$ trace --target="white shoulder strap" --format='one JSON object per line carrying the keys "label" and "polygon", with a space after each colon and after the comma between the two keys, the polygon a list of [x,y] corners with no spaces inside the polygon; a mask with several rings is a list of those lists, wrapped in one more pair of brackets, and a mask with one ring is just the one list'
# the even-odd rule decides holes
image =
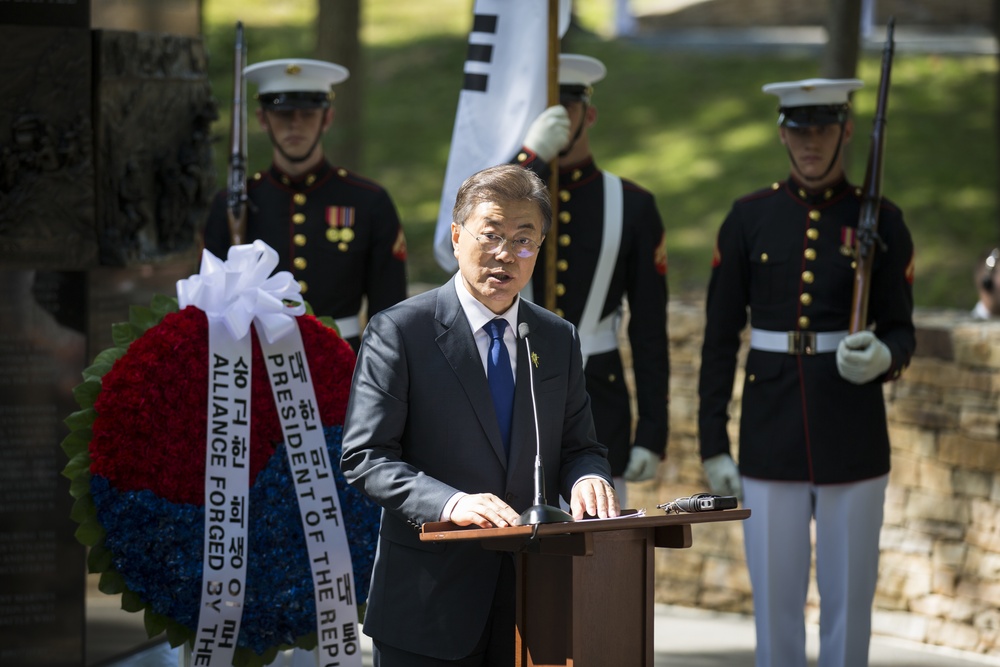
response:
{"label": "white shoulder strap", "polygon": [[[598,320],[607,296],[620,247],[623,224],[623,200],[621,178],[604,170],[603,174],[605,201],[601,250],[591,286],[580,323],[577,328],[580,334],[584,366],[590,355],[617,349],[617,326],[621,314],[616,311],[603,320]],[[520,292],[520,297],[533,302],[532,280]]]}
{"label": "white shoulder strap", "polygon": [[593,280],[578,328],[581,337],[584,365],[591,354],[617,349],[616,328],[617,312],[600,322],[601,312],[606,301],[621,243],[623,224],[623,195],[621,178],[604,170],[604,219],[601,249]]}

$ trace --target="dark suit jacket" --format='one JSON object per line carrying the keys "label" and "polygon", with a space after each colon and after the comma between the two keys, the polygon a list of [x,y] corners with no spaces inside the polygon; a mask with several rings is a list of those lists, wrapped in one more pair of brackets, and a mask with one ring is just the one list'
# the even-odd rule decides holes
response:
{"label": "dark suit jacket", "polygon": [[[503,553],[483,549],[478,543],[460,544],[420,543],[419,530],[422,523],[440,520],[445,504],[456,492],[493,493],[520,512],[534,504],[533,470],[536,446],[525,345],[519,342],[511,453],[506,461],[482,361],[452,282],[405,301],[376,315],[368,324],[359,355],[345,421],[342,469],[347,480],[384,507],[364,630],[369,636],[403,650],[451,660],[469,655],[480,637],[489,613]],[[582,371],[579,341],[574,327],[540,307],[522,300],[518,320],[530,325],[532,350],[539,358],[534,378],[548,503],[557,505],[559,492],[569,496],[574,481],[594,473],[611,481],[605,446],[597,443]]]}

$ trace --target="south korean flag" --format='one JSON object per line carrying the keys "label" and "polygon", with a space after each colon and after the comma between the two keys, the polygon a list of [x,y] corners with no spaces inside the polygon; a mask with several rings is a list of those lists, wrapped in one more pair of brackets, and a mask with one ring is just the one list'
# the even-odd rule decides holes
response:
{"label": "south korean flag", "polygon": [[[547,107],[548,2],[541,0],[476,0],[462,87],[459,99],[434,240],[435,258],[443,269],[450,272],[458,269],[451,242],[452,211],[458,189],[467,177],[482,169],[511,161],[520,146],[530,124]],[[563,36],[569,24],[571,1],[559,0],[559,18],[558,35]]]}

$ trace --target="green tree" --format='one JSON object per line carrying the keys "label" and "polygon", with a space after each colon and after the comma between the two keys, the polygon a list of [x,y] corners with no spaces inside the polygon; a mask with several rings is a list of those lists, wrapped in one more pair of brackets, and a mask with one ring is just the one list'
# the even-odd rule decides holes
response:
{"label": "green tree", "polygon": [[[1000,0],[994,0],[992,7],[991,26],[995,37],[1000,41]],[[997,109],[1000,109],[1000,75],[996,79],[996,93],[998,102]],[[996,239],[1000,242],[1000,216],[998,216],[997,223],[997,230]],[[1000,158],[1000,131],[995,134],[998,140],[997,151],[998,158]],[[1000,115],[994,121],[996,127],[1000,130]],[[1000,182],[998,182],[996,192],[1000,194]],[[998,53],[998,59],[1000,59],[1000,53]]]}

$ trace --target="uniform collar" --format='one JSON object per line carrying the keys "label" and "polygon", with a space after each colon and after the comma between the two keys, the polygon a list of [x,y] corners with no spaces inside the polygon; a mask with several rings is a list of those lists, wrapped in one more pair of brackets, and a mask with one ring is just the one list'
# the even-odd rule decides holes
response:
{"label": "uniform collar", "polygon": [[790,175],[787,182],[789,192],[797,199],[811,205],[818,205],[832,200],[850,188],[851,186],[843,176],[835,183],[821,190],[815,191],[810,190]]}
{"label": "uniform collar", "polygon": [[600,172],[594,161],[593,156],[589,156],[581,161],[570,165],[560,166],[559,183],[560,187],[572,187],[574,184],[588,181]]}
{"label": "uniform collar", "polygon": [[297,190],[302,190],[309,187],[318,182],[330,172],[332,168],[329,162],[324,159],[312,170],[302,175],[295,177],[290,176],[273,164],[271,165],[270,174],[273,179],[282,184]]}

